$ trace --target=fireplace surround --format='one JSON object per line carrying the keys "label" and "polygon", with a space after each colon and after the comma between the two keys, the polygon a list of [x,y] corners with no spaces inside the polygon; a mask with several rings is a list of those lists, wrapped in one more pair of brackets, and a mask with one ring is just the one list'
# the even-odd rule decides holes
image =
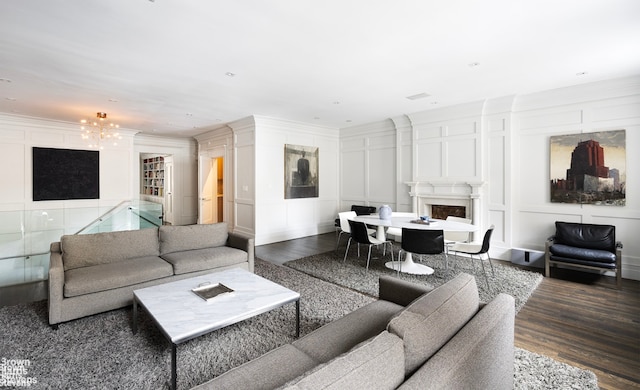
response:
{"label": "fireplace surround", "polygon": [[411,187],[409,193],[412,199],[412,210],[419,215],[428,215],[433,217],[433,205],[464,207],[465,213],[461,217],[471,219],[473,224],[480,224],[481,208],[481,192],[484,182],[449,182],[425,181],[423,182],[410,182],[404,183]]}

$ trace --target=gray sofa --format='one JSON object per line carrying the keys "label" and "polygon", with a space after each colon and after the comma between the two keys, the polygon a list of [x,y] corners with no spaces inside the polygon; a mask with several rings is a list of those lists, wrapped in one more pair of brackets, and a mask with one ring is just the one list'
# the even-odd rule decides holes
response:
{"label": "gray sofa", "polygon": [[316,330],[290,344],[284,345],[194,388],[196,389],[397,389],[512,389],[514,372],[514,298],[502,293],[487,304],[480,303],[475,278],[467,274],[461,274],[449,282],[433,290],[391,277],[380,277],[378,300]]}
{"label": "gray sofa", "polygon": [[51,248],[49,276],[49,323],[52,325],[90,315],[127,306],[132,304],[133,291],[137,289],[234,267],[240,267],[254,272],[254,239],[230,232],[225,222],[209,225],[165,226],[140,230],[112,232],[83,235],[63,235],[61,241],[52,243]]}

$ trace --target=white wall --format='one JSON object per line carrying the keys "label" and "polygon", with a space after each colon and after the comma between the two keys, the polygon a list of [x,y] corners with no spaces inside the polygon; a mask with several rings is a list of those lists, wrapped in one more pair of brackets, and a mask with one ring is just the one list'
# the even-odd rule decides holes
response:
{"label": "white wall", "polygon": [[[258,245],[333,231],[335,218],[338,211],[338,179],[339,174],[338,131],[334,129],[278,119],[255,116],[230,124],[235,136],[236,196],[236,229],[253,234]],[[284,199],[284,144],[315,146],[319,147],[319,196],[316,198]]]}
{"label": "white wall", "polygon": [[[105,145],[100,152],[100,199],[53,201],[32,201],[32,170],[31,153],[32,147],[45,147],[75,149],[87,149],[78,125],[67,123],[50,121],[27,117],[0,114],[0,162],[4,168],[4,183],[0,192],[0,211],[6,212],[17,211],[47,210],[50,215],[47,223],[56,225],[56,229],[51,238],[59,239],[61,234],[73,233],[99,216],[99,212],[107,210],[124,200],[132,199],[135,187],[133,179],[140,172],[134,170],[135,160],[133,152],[134,132],[122,129],[120,132],[123,137],[118,146]],[[54,218],[51,213],[68,213],[61,218]],[[42,246],[48,250],[48,242],[43,241]],[[81,209],[87,209],[85,214]]]}
{"label": "white wall", "polygon": [[[518,97],[514,105],[514,141],[510,160],[513,165],[512,183],[513,199],[513,245],[543,250],[544,239],[553,234],[555,220],[601,224],[611,224],[616,226],[616,238],[624,244],[622,264],[623,277],[640,280],[640,241],[635,237],[640,228],[640,121],[640,76],[542,92]],[[549,202],[549,137],[559,135],[595,132],[626,129],[626,160],[627,180],[626,205],[622,207],[553,203]]]}
{"label": "white wall", "polygon": [[[395,211],[411,211],[411,204],[408,194],[408,188],[400,179],[406,176],[405,172],[410,172],[410,163],[411,149],[407,145],[407,139],[410,145],[410,130],[397,132],[394,120],[388,120],[340,130],[340,168],[339,172],[340,184],[340,211],[348,211],[353,204],[379,207],[384,204],[388,205]],[[405,123],[402,118],[397,118],[395,121]],[[399,151],[397,145],[402,146]]]}
{"label": "white wall", "polygon": [[[31,153],[32,147],[45,147],[87,150],[78,124],[53,121],[15,115],[0,114],[0,163],[4,168],[0,201],[0,258],[30,253],[47,252],[51,242],[58,241],[63,234],[73,234],[121,202],[140,198],[140,153],[167,153],[177,156],[176,175],[182,198],[180,202],[182,209],[180,216],[182,223],[193,223],[195,219],[194,201],[195,179],[192,172],[194,168],[195,142],[191,140],[136,136],[136,130],[119,129],[123,138],[117,146],[105,145],[100,152],[100,198],[86,200],[32,201],[32,172]],[[29,238],[24,232],[38,232]]]}
{"label": "white wall", "polygon": [[[247,234],[255,237],[256,231],[256,174],[257,176],[256,168],[256,125],[253,117],[249,117],[229,124],[233,131],[233,150],[234,157],[233,161],[234,167],[233,183],[234,187],[234,225],[233,230],[239,232]],[[266,164],[272,163],[270,162],[263,162]]]}
{"label": "white wall", "polygon": [[[0,285],[6,285],[46,279],[49,262],[48,250],[51,242],[58,241],[62,235],[76,232],[122,201],[131,198],[133,187],[133,177],[137,173],[131,169],[134,160],[132,149],[134,132],[121,129],[122,138],[118,147],[105,146],[99,153],[100,175],[100,199],[53,201],[32,201],[32,147],[45,147],[69,149],[87,149],[78,125],[7,114],[0,114],[0,165],[3,169],[0,197],[0,258],[4,258],[0,263]],[[24,259],[24,255],[34,255]]]}
{"label": "white wall", "polygon": [[[453,193],[459,185],[469,182],[482,183],[479,223],[482,232],[492,223],[496,227],[492,240],[492,256],[504,259],[510,259],[510,248],[519,247],[543,250],[545,239],[553,233],[555,220],[610,224],[617,226],[617,239],[623,241],[623,277],[640,280],[640,244],[633,233],[640,230],[640,175],[636,171],[640,165],[640,76],[524,95],[504,97],[455,106],[429,110],[357,127],[341,129],[340,145],[341,170],[340,209],[347,210],[351,204],[390,205],[397,211],[409,210],[407,181],[436,183],[440,188],[450,187]],[[586,205],[552,204],[549,199],[549,137],[555,135],[626,129],[627,141],[627,182],[626,207],[613,207]]]}

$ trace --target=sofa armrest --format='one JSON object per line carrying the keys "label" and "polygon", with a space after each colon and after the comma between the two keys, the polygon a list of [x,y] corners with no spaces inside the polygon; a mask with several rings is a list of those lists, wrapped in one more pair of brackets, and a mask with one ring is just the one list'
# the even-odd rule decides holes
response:
{"label": "sofa armrest", "polygon": [[514,373],[514,335],[515,309],[514,298],[506,294],[501,293],[485,306],[448,342],[398,388],[403,389],[447,388],[470,389],[477,388],[488,389],[512,389]]}
{"label": "sofa armrest", "polygon": [[61,309],[62,305],[64,284],[64,268],[62,260],[62,255],[59,243],[57,242],[51,244],[50,262],[48,276],[48,295],[49,317],[49,323],[53,325],[61,322],[62,313]]}
{"label": "sofa armrest", "polygon": [[254,273],[255,253],[255,242],[254,238],[241,234],[233,232],[229,232],[228,235],[227,246],[245,251],[248,255],[249,271]]}
{"label": "sofa armrest", "polygon": [[420,285],[389,276],[379,276],[379,299],[391,302],[404,306],[408,305],[419,297],[433,290],[433,287]]}

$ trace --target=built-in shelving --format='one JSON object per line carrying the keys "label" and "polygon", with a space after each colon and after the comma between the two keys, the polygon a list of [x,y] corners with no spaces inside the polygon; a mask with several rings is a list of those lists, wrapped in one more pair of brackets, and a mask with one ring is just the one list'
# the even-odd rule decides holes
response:
{"label": "built-in shelving", "polygon": [[164,195],[164,157],[159,156],[157,157],[146,158],[142,160],[142,177],[141,181],[142,185],[141,192],[144,195],[163,197]]}

